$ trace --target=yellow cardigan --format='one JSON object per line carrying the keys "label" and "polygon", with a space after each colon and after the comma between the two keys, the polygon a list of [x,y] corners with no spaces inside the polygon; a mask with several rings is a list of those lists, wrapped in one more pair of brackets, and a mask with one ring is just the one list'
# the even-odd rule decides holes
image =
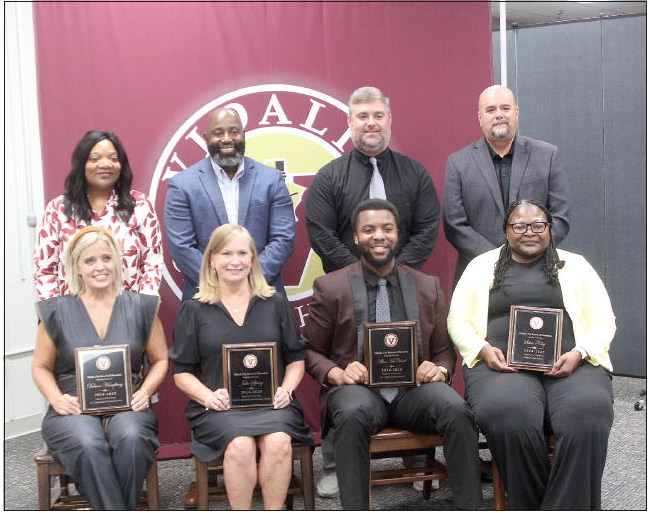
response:
{"label": "yellow cardigan", "polygon": [[[608,353],[610,345],[616,330],[615,318],[607,292],[599,276],[583,256],[558,249],[559,258],[566,261],[564,268],[557,270],[565,308],[572,319],[575,343],[586,350],[588,354],[588,361],[595,366],[600,365],[612,372],[612,365]],[[501,247],[480,255],[472,260],[459,280],[452,297],[448,319],[448,330],[463,359],[463,363],[470,368],[476,364],[478,354],[486,342],[489,294],[494,274],[494,266],[498,258]]]}

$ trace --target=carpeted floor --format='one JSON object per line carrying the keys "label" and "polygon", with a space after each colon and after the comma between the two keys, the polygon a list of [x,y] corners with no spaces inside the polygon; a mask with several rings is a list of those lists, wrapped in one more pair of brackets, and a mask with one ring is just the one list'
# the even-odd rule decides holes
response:
{"label": "carpeted floor", "polygon": [[[635,411],[634,403],[641,398],[639,393],[646,388],[646,379],[614,377],[615,419],[609,442],[608,456],[603,483],[603,510],[645,510],[647,506],[647,459],[646,410]],[[39,433],[33,433],[5,441],[4,468],[4,510],[36,510],[37,504],[35,465],[31,458],[44,447]],[[426,501],[408,485],[374,487],[372,493],[372,507],[376,510],[448,510],[452,507],[450,490],[447,482],[443,481],[439,490],[434,490],[430,500]],[[192,478],[192,468],[191,459],[159,462],[160,498],[161,509],[168,510],[183,509],[183,497]],[[341,510],[340,503],[337,499],[323,499],[316,497],[317,510]],[[322,476],[322,461],[319,448],[314,452],[314,468],[316,481]],[[483,488],[485,504],[484,509],[492,509],[492,484],[485,484]],[[226,500],[218,503],[211,503],[211,509],[221,510],[229,508]],[[296,499],[295,509],[302,509],[302,499]],[[262,510],[261,503],[256,501],[253,508]]]}

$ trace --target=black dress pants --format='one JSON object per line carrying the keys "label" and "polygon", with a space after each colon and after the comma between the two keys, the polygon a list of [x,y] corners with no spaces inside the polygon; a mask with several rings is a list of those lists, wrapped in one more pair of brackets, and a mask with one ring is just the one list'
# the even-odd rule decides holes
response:
{"label": "black dress pants", "polygon": [[[586,362],[582,363],[571,376],[564,378],[547,377],[537,372],[500,373],[489,369],[483,362],[478,362],[471,370],[465,367],[466,397],[488,442],[506,486],[508,508],[516,510],[596,510],[601,508],[601,486],[609,435],[613,421],[613,393],[610,375],[601,367],[596,367]],[[548,459],[544,428],[546,421],[557,439],[552,466]]]}
{"label": "black dress pants", "polygon": [[476,424],[471,411],[463,399],[448,385],[436,382],[425,384],[402,393],[390,404],[365,386],[345,385],[332,388],[327,394],[327,412],[329,425],[335,429],[332,433],[337,476],[342,507],[347,510],[369,510],[370,449],[370,437],[388,425],[421,433],[436,433],[443,436],[443,448],[451,483],[454,505],[462,509],[478,509],[482,503]]}

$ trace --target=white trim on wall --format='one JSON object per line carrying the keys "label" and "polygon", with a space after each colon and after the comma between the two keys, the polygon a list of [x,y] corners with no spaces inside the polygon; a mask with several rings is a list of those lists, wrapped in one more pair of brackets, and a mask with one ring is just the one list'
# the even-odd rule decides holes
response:
{"label": "white trim on wall", "polygon": [[5,335],[4,353],[5,417],[4,421],[5,438],[39,430],[45,402],[33,383],[30,371],[31,357],[37,332],[37,319],[34,304],[36,298],[32,280],[31,255],[35,239],[34,221],[40,219],[44,208],[43,173],[40,134],[34,28],[32,3],[10,2],[4,5],[5,51],[4,71],[5,75],[5,161],[4,192],[5,208],[0,210],[7,244],[2,250],[4,269],[4,303]]}

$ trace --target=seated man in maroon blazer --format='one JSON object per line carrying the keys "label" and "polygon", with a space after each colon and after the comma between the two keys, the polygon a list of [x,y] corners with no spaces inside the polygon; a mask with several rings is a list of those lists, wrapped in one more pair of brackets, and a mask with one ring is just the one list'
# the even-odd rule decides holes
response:
{"label": "seated man in maroon blazer", "polygon": [[[335,463],[343,509],[369,510],[369,447],[371,436],[388,425],[423,433],[434,432],[443,436],[445,457],[451,482],[454,504],[459,509],[477,509],[482,505],[476,426],[471,410],[463,400],[449,385],[455,362],[455,354],[446,330],[445,302],[438,278],[426,275],[396,262],[395,253],[398,241],[398,211],[389,201],[372,198],[360,203],[351,215],[355,241],[361,256],[360,261],[319,278],[314,282],[314,298],[305,325],[307,370],[323,387],[321,394],[321,414],[324,436],[332,427]],[[368,389],[369,373],[363,362],[363,322],[418,321],[417,338],[418,364],[416,374],[417,387]]]}

